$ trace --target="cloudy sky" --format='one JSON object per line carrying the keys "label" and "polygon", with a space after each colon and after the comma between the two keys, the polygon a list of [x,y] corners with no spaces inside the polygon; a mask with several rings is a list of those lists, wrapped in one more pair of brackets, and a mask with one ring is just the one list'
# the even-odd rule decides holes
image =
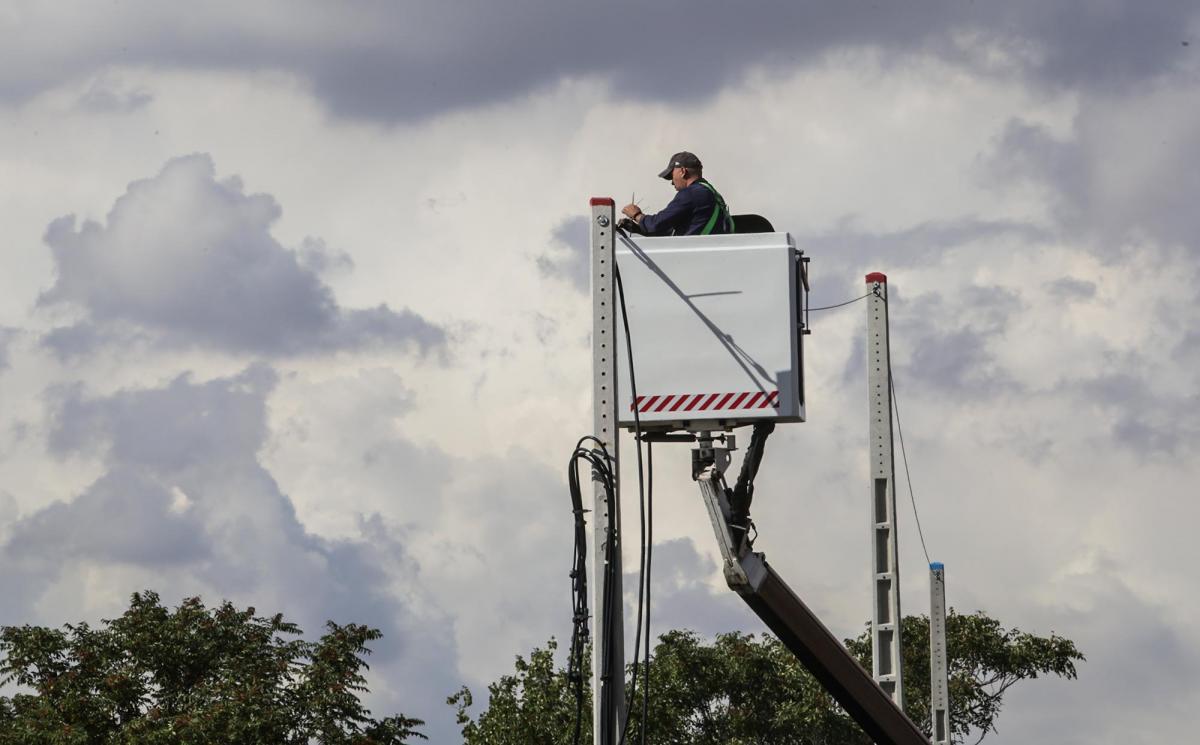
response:
{"label": "cloudy sky", "polygon": [[[1038,680],[1012,690],[996,743],[1183,741],[1200,705],[1197,560],[1200,345],[1200,12],[1186,0],[878,2],[615,3],[260,0],[179,5],[136,0],[102,3],[0,0],[0,590],[0,623],[57,623],[119,614],[133,590],[156,588],[170,604],[190,594],[283,612],[314,632],[325,619],[371,623],[386,632],[373,657],[372,706],[424,718],[434,743],[456,741],[447,695],[466,683],[479,692],[532,646],[569,633],[570,512],[563,471],[572,444],[591,424],[585,215],[589,196],[637,194],[651,212],[672,195],[655,174],[674,150],[695,150],[735,212],[764,213],[812,256],[814,306],[861,295],[864,273],[883,270],[891,278],[893,359],[914,483],[930,552],[947,566],[949,603],[965,613],[981,608],[1012,627],[1072,637],[1088,656],[1077,682]],[[770,444],[755,502],[761,549],[839,635],[855,635],[869,616],[864,306],[822,313],[808,345],[809,422],[782,428]],[[656,451],[656,629],[760,630],[721,580],[683,446]],[[910,508],[900,503],[904,609],[927,609],[927,580]]]}

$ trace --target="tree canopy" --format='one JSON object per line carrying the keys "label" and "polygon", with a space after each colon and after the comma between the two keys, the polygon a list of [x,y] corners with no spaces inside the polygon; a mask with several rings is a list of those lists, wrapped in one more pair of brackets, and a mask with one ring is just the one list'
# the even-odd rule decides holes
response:
{"label": "tree canopy", "polygon": [[0,698],[0,745],[117,745],[278,743],[282,745],[397,745],[425,738],[415,729],[424,722],[399,715],[374,720],[358,698],[367,691],[363,674],[369,642],[381,637],[379,630],[352,623],[344,626],[329,622],[325,633],[315,643],[302,639],[300,629],[279,615],[260,617],[252,607],[241,611],[227,602],[210,610],[197,598],[186,599],[173,611],[163,606],[156,592],[134,593],[128,610],[119,618],[106,620],[96,629],[85,623],[66,625],[59,629],[36,626],[8,626],[0,630],[0,683],[15,683],[26,691]]}
{"label": "tree canopy", "polygon": [[[832,743],[871,743],[864,733],[774,636],[731,633],[718,635],[711,644],[690,631],[672,631],[660,636],[652,657],[645,741],[657,744],[734,745],[768,742],[778,745]],[[979,739],[994,731],[1005,691],[1018,681],[1051,674],[1070,679],[1077,677],[1075,663],[1084,659],[1071,640],[1052,634],[1047,638],[1005,628],[982,612],[961,616],[952,610],[947,618],[952,740],[961,743],[974,733]],[[457,709],[465,745],[497,745],[522,741],[566,745],[574,742],[577,703],[564,671],[554,665],[555,640],[525,658],[517,657],[515,670],[489,686],[487,707],[472,717],[473,695],[465,687],[448,700]],[[928,618],[906,616],[902,628],[902,651],[905,668],[906,712],[929,733]],[[640,742],[642,689],[638,689],[630,703],[629,743]],[[870,669],[870,635],[866,632],[845,644],[866,668]],[[584,701],[580,743],[591,743],[590,698]]]}

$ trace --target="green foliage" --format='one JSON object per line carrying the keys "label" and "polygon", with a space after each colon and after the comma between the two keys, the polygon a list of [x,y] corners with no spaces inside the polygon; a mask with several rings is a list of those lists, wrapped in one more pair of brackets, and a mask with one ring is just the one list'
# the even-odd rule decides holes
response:
{"label": "green foliage", "polygon": [[161,605],[155,592],[134,593],[129,608],[120,618],[102,621],[102,628],[69,624],[58,630],[33,625],[0,629],[0,683],[15,683],[29,691],[0,699],[0,745],[130,745],[278,743],[282,745],[398,745],[423,736],[414,729],[424,722],[399,716],[374,721],[358,699],[364,687],[366,644],[382,636],[378,630],[355,624],[340,626],[329,621],[326,632],[316,643],[299,639],[300,629],[280,616],[256,617],[254,607],[239,611],[228,602],[209,610],[196,598],[185,599],[173,612]]}
{"label": "green foliage", "polygon": [[581,709],[564,670],[555,670],[554,655],[558,643],[552,638],[545,649],[534,649],[528,661],[519,656],[515,659],[515,674],[502,676],[500,680],[489,685],[489,707],[473,722],[466,711],[474,704],[471,692],[465,687],[446,701],[457,708],[457,722],[463,726],[464,742],[473,745],[511,745],[515,743],[538,743],[544,745],[568,745],[574,742],[577,713],[582,711],[579,743],[592,743],[590,719],[591,706],[590,687]]}
{"label": "green foliage", "polygon": [[[719,635],[710,645],[690,631],[673,631],[661,636],[653,652],[646,742],[665,745],[746,745],[769,742],[774,745],[867,744],[871,741],[775,637],[732,633]],[[1071,641],[1055,635],[1046,638],[1006,629],[983,613],[962,616],[951,611],[947,619],[953,740],[961,743],[972,730],[982,738],[994,730],[1004,692],[1017,681],[1051,673],[1066,678],[1076,677],[1075,662],[1084,659]],[[468,711],[474,703],[466,687],[447,701],[457,708],[465,745],[498,745],[510,743],[572,744],[577,706],[564,670],[554,668],[554,639],[543,649],[535,649],[527,661],[518,656],[515,672],[490,685],[487,706],[474,720]],[[902,629],[907,713],[928,732],[929,702],[928,618],[908,616]],[[641,741],[641,679],[632,703],[628,743]],[[866,633],[846,644],[868,670],[870,666],[870,635]],[[581,743],[591,743],[590,689],[583,704]]]}
{"label": "green foliage", "polygon": [[[1077,678],[1076,663],[1085,659],[1072,641],[1054,634],[1044,637],[1002,627],[999,622],[980,612],[961,616],[951,609],[946,620],[951,731],[953,741],[962,743],[972,730],[979,733],[978,740],[996,730],[995,722],[1000,712],[1004,693],[1016,682],[1050,674],[1069,679]],[[901,631],[906,695],[906,713],[928,732],[930,713],[929,623],[926,617],[906,616]],[[869,629],[856,639],[847,642],[848,649],[869,669],[871,665],[871,644]]]}
{"label": "green foliage", "polygon": [[[853,721],[840,712],[835,702],[775,637],[731,633],[719,635],[711,645],[704,643],[696,634],[686,631],[673,631],[661,636],[653,654],[646,742],[680,745],[695,743],[699,745],[770,743],[868,743]],[[641,701],[632,706],[631,734],[641,732]]]}

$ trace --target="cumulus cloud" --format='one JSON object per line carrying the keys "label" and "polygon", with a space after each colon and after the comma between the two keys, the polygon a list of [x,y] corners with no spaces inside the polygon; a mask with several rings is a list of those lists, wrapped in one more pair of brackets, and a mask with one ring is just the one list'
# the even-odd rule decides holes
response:
{"label": "cumulus cloud", "polygon": [[349,270],[353,269],[354,263],[352,257],[344,251],[329,247],[323,240],[310,236],[303,241],[296,252],[300,265],[318,275]]}
{"label": "cumulus cloud", "polygon": [[1097,289],[1095,283],[1070,277],[1062,277],[1047,283],[1046,288],[1051,295],[1063,301],[1080,300],[1088,300],[1094,297]]}
{"label": "cumulus cloud", "polygon": [[[903,330],[903,343],[912,353],[902,373],[903,377],[930,389],[961,394],[969,391],[975,396],[1011,389],[1017,385],[996,360],[992,348],[1003,341],[1009,319],[1020,310],[1020,303],[1014,293],[1001,288],[976,286],[968,288],[952,301],[935,294],[917,298],[894,315],[896,325]],[[954,313],[947,312],[951,304],[957,308]]]}
{"label": "cumulus cloud", "polygon": [[[1192,208],[1190,196],[1200,192],[1200,172],[1186,165],[1200,160],[1200,106],[1196,103],[1194,78],[1182,81],[1155,81],[1125,96],[1095,94],[1084,99],[1069,131],[1053,132],[1045,126],[1014,118],[1006,127],[986,161],[997,186],[1018,187],[1031,184],[1041,189],[1052,206],[1061,230],[1084,238],[1108,252],[1150,242],[1169,247],[1182,246],[1193,252],[1200,250],[1196,237],[1200,230],[1200,215]],[[1134,146],[1129,139],[1136,131],[1142,139]]]}
{"label": "cumulus cloud", "polygon": [[535,257],[537,266],[543,276],[565,280],[582,293],[588,290],[590,279],[590,265],[589,260],[590,240],[588,219],[581,215],[564,219],[554,230],[552,236],[552,250]]}
{"label": "cumulus cloud", "polygon": [[89,398],[79,385],[57,392],[49,438],[50,451],[61,457],[100,447],[106,448],[103,454],[112,460],[161,472],[182,468],[189,463],[254,461],[256,451],[267,433],[262,408],[265,397],[276,384],[277,376],[270,367],[255,366],[233,379],[222,379],[198,384],[188,375],[181,375],[162,388],[123,390],[103,398]]}
{"label": "cumulus cloud", "polygon": [[[422,439],[415,424],[418,396],[393,369],[346,370],[318,380],[258,364],[232,376],[203,380],[187,373],[159,385],[127,387],[101,396],[80,383],[54,387],[45,397],[48,410],[47,448],[61,468],[84,461],[99,463],[99,477],[65,499],[9,518],[0,492],[0,556],[11,569],[0,580],[0,590],[9,600],[0,612],[0,623],[60,622],[112,613],[129,591],[152,586],[168,598],[194,594],[280,611],[314,633],[326,619],[374,624],[385,632],[372,657],[372,707],[380,713],[398,709],[429,721],[424,731],[436,742],[454,742],[453,713],[443,699],[466,682],[478,691],[511,664],[512,657],[569,630],[570,509],[561,472],[544,467],[536,455],[516,449],[476,459],[446,452]],[[95,593],[98,609],[80,610],[80,595]]]}
{"label": "cumulus cloud", "polygon": [[[0,499],[9,571],[0,584],[16,621],[63,610],[88,591],[95,609],[140,586],[169,586],[290,610],[297,597],[306,629],[347,603],[346,618],[395,617],[375,669],[402,692],[422,670],[457,670],[475,687],[511,669],[512,656],[570,628],[566,586],[570,523],[555,445],[587,428],[586,219],[556,220],[601,185],[622,183],[679,145],[704,150],[729,197],[794,232],[814,260],[814,306],[861,295],[863,272],[881,269],[893,278],[893,340],[908,448],[930,550],[956,568],[951,592],[986,598],[1004,623],[1077,637],[1089,654],[1116,643],[1137,651],[1103,668],[1112,679],[1166,653],[1195,665],[1184,612],[1111,591],[1079,614],[1046,620],[1029,590],[1060,559],[1086,551],[1081,525],[1110,521],[1123,529],[1093,540],[1120,550],[1120,571],[1167,584],[1178,608],[1189,604],[1185,528],[1193,459],[1198,336],[1193,260],[1185,250],[1095,251],[1096,246],[1146,241],[1195,243],[1195,85],[1176,69],[1197,48],[1178,45],[1196,10],[1181,3],[912,3],[894,8],[806,3],[742,8],[688,5],[706,20],[695,41],[706,54],[676,60],[660,44],[683,6],[637,8],[642,24],[599,48],[582,43],[606,23],[585,10],[535,3],[473,8],[457,20],[441,5],[254,3],[255,19],[207,5],[185,29],[174,14],[134,1],[87,22],[89,8],[44,3],[29,8],[29,32],[0,49],[0,99],[57,88],[25,108],[12,135],[40,125],[29,162],[45,171],[39,208],[61,203],[63,183],[78,191],[71,203],[110,205],[86,188],[130,166],[196,147],[243,154],[246,170],[294,183],[284,206],[303,205],[328,238],[281,247],[264,235],[275,205],[211,174],[183,180],[204,199],[155,176],[148,214],[182,214],[190,230],[208,231],[218,213],[256,227],[232,231],[260,258],[290,253],[254,285],[301,308],[294,316],[254,303],[261,293],[240,288],[236,304],[287,321],[279,341],[257,326],[230,330],[179,281],[169,286],[187,302],[144,301],[145,287],[99,293],[79,258],[57,304],[76,308],[78,322],[48,334],[46,343],[67,353],[139,340],[189,352],[146,371],[136,358],[82,369],[14,351],[6,385],[22,377],[31,402],[49,379],[88,375],[88,388],[56,387],[45,459],[35,421],[0,469],[13,499]],[[810,422],[780,430],[771,445],[755,510],[771,560],[841,636],[853,634],[867,615],[860,452],[864,452],[862,303],[820,315],[806,348]],[[327,341],[352,312],[328,305],[330,274],[352,267],[337,247],[353,249],[359,295],[386,297],[395,270],[444,316],[468,305],[485,341],[455,364],[402,377],[355,353],[308,361],[277,376],[267,367],[220,380],[155,377],[218,363],[205,350],[277,355],[372,346]],[[679,468],[661,491],[687,493],[657,523],[683,540],[661,544],[655,564],[655,629],[697,626],[702,633],[758,626],[702,556],[711,539],[681,452]],[[1028,704],[1012,700],[1001,724],[1022,743],[1092,715],[1089,739],[1102,739],[1118,709],[1094,703],[1122,693],[1066,684],[1037,687],[1048,714],[1031,730]],[[152,101],[130,113],[129,122],[166,123],[153,155],[133,136],[99,149],[88,137],[120,112],[78,103],[98,68],[112,64]],[[381,208],[422,238],[418,262],[369,230]],[[168,265],[116,249],[140,271],[99,270],[106,283],[204,258],[197,248]],[[112,222],[95,229],[66,225],[61,245],[116,246]],[[514,211],[483,171],[521,185],[521,201],[547,209]],[[443,677],[422,709],[396,694],[404,711],[436,719]],[[101,396],[89,391],[110,374],[145,385]],[[82,28],[70,43],[31,43],[39,30]],[[239,117],[212,120],[206,107],[214,99],[239,101]],[[901,531],[905,566],[922,566],[915,530]],[[907,572],[905,608],[924,607],[919,572]],[[1161,739],[1180,739],[1186,717],[1163,712]],[[337,116],[408,122],[400,127],[350,127]],[[424,126],[411,121],[470,106],[485,109]],[[104,154],[70,161],[79,175],[61,166],[66,145]],[[271,420],[265,442],[253,416],[267,395]],[[320,142],[319,153],[297,167],[295,143]],[[44,472],[75,479],[69,489],[40,488]],[[39,214],[22,241],[29,245],[58,209]],[[47,286],[41,265],[31,261],[23,285]],[[192,237],[145,222],[175,244]],[[73,544],[61,555],[45,549],[57,535]],[[225,437],[206,436],[203,418],[219,421]],[[48,138],[63,109],[74,124]],[[127,533],[101,519],[109,513],[131,523]],[[72,23],[42,23],[53,12],[76,16]]]}
{"label": "cumulus cloud", "polygon": [[[997,358],[996,349],[1004,343],[1012,319],[1021,315],[1023,305],[1016,293],[1001,287],[970,285],[955,291],[923,293],[910,298],[901,291],[889,290],[889,319],[892,337],[892,356],[897,388],[910,392],[915,390],[978,399],[1018,391],[1022,386]],[[855,336],[863,341],[852,345],[844,364],[842,377],[844,384],[855,385],[865,378],[862,347],[866,333],[860,329]]]}
{"label": "cumulus cloud", "polygon": [[17,329],[4,327],[0,327],[0,372],[9,367],[9,346],[19,333]]}
{"label": "cumulus cloud", "polygon": [[409,309],[395,311],[384,305],[366,309],[344,309],[314,271],[345,260],[310,239],[296,252],[279,245],[269,230],[282,211],[269,194],[246,194],[238,178],[217,180],[213,160],[204,154],[171,159],[157,176],[133,183],[112,207],[104,224],[88,220],[79,226],[72,215],[52,221],[44,236],[55,261],[56,281],[40,298],[42,305],[69,304],[85,311],[84,320],[46,335],[44,342],[63,357],[87,352],[104,336],[145,335],[168,347],[201,347],[237,353],[296,355],[377,346],[413,347],[423,352],[444,344],[446,332]]}
{"label": "cumulus cloud", "polygon": [[1142,456],[1173,456],[1193,449],[1200,441],[1200,427],[1196,424],[1200,409],[1200,396],[1191,391],[1155,390],[1140,365],[1121,365],[1115,372],[1106,372],[1069,382],[1062,386],[1062,393],[1076,396],[1089,405],[1104,411],[1110,435],[1119,444]]}
{"label": "cumulus cloud", "polygon": [[[0,96],[22,98],[89,71],[116,64],[207,69],[284,69],[307,81],[334,113],[390,121],[419,118],[456,108],[514,97],[569,77],[596,76],[610,81],[620,94],[645,99],[677,101],[710,97],[754,66],[772,68],[810,62],[837,48],[872,46],[896,56],[915,51],[934,52],[986,73],[1025,73],[1053,85],[1114,88],[1180,68],[1186,51],[1179,38],[1197,17],[1193,2],[1168,0],[1150,5],[1129,0],[1098,5],[1081,0],[1051,4],[1028,0],[1001,4],[955,3],[931,0],[907,4],[791,2],[758,3],[752,13],[724,3],[670,0],[651,8],[625,0],[598,18],[592,7],[528,0],[500,5],[482,0],[453,5],[412,6],[361,0],[335,8],[312,1],[293,3],[271,0],[258,4],[256,14],[239,13],[228,3],[214,3],[187,17],[164,12],[144,0],[101,10],[85,3],[26,9],[0,58]],[[89,33],[67,43],[53,44],[66,17]],[[682,37],[697,54],[662,55],[663,39]],[[606,43],[579,43],[603,37]]]}
{"label": "cumulus cloud", "polygon": [[165,567],[203,560],[210,556],[211,547],[203,539],[203,526],[170,488],[139,469],[120,466],[105,474],[71,503],[56,503],[14,525],[7,549],[27,560],[35,558],[47,563],[55,563],[69,558],[101,562],[119,562],[137,565]]}
{"label": "cumulus cloud", "polygon": [[108,76],[101,76],[96,78],[80,97],[78,103],[79,107],[90,112],[102,114],[121,114],[130,113],[149,105],[155,97],[146,89],[139,87],[128,87],[118,79]]}
{"label": "cumulus cloud", "polygon": [[[810,271],[821,279],[850,275],[857,280],[864,267],[885,267],[891,272],[911,268],[925,268],[944,260],[953,251],[992,250],[999,246],[1039,243],[1051,237],[1050,231],[1033,223],[1013,220],[970,217],[922,222],[894,231],[873,231],[861,229],[854,218],[843,219],[830,230],[800,237],[799,244],[817,262]],[[844,288],[821,281],[813,284],[812,306],[819,306],[839,302],[848,298],[826,293],[843,292]]]}
{"label": "cumulus cloud", "polygon": [[[1036,611],[1039,633],[1066,629],[1088,660],[1079,666],[1079,678],[1077,682],[1033,681],[1014,688],[1006,701],[1005,714],[1000,720],[1000,737],[1003,742],[1051,741],[1065,744],[1171,739],[1176,726],[1189,718],[1197,699],[1192,679],[1200,661],[1195,646],[1171,620],[1171,609],[1145,596],[1121,578],[1121,567],[1100,549],[1061,572],[1051,582],[1056,596]],[[1104,717],[1063,718],[1063,709],[1083,711],[1097,702],[1106,702]],[[1021,711],[1022,717],[1010,717],[1009,711]]]}
{"label": "cumulus cloud", "polygon": [[304,521],[326,535],[357,535],[354,514],[379,514],[389,534],[403,536],[405,550],[421,569],[396,581],[393,592],[443,610],[456,621],[448,630],[456,641],[463,682],[478,688],[511,667],[512,658],[555,635],[561,639],[570,629],[569,578],[571,527],[570,503],[561,469],[549,469],[541,456],[515,444],[498,453],[470,456],[433,445],[413,421],[432,406],[388,369],[367,369],[317,382],[301,378],[283,379],[273,403],[272,435],[263,457],[293,500]]}
{"label": "cumulus cloud", "polygon": [[390,589],[395,576],[415,576],[420,570],[396,533],[385,529],[378,517],[363,515],[357,537],[332,541],[310,533],[297,517],[292,502],[258,458],[267,438],[267,398],[279,382],[275,371],[261,364],[232,377],[199,382],[184,374],[162,387],[128,389],[97,397],[78,387],[58,391],[52,400],[51,450],[61,458],[91,454],[104,464],[101,476],[74,498],[33,511],[12,523],[0,551],[10,569],[3,582],[7,598],[3,622],[29,622],[33,607],[79,572],[114,589],[106,608],[141,586],[150,586],[168,596],[200,593],[211,603],[223,598],[281,611],[312,633],[318,633],[326,619],[374,624],[386,632],[373,660],[388,676],[381,705],[410,712],[440,712],[443,697],[457,687],[456,658],[450,629],[434,607],[410,603]]}
{"label": "cumulus cloud", "polygon": [[[689,629],[706,636],[741,629],[759,629],[761,624],[733,591],[712,584],[714,577],[720,577],[720,567],[716,562],[701,554],[691,538],[679,538],[656,543],[652,556],[651,598],[652,640],[670,629]],[[633,619],[636,613],[638,575],[636,564],[623,578],[628,618]],[[626,541],[632,540],[628,526]]]}

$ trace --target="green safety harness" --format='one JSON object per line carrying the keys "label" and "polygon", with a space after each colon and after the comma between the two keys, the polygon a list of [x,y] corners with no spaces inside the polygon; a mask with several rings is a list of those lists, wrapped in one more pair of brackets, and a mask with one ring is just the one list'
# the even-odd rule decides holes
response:
{"label": "green safety harness", "polygon": [[725,215],[724,222],[727,233],[734,233],[734,222],[727,208],[723,199],[713,186],[706,181],[702,179],[697,182],[708,189],[713,196],[715,201],[713,212],[709,219],[700,233],[702,235],[710,235],[722,213]]}

